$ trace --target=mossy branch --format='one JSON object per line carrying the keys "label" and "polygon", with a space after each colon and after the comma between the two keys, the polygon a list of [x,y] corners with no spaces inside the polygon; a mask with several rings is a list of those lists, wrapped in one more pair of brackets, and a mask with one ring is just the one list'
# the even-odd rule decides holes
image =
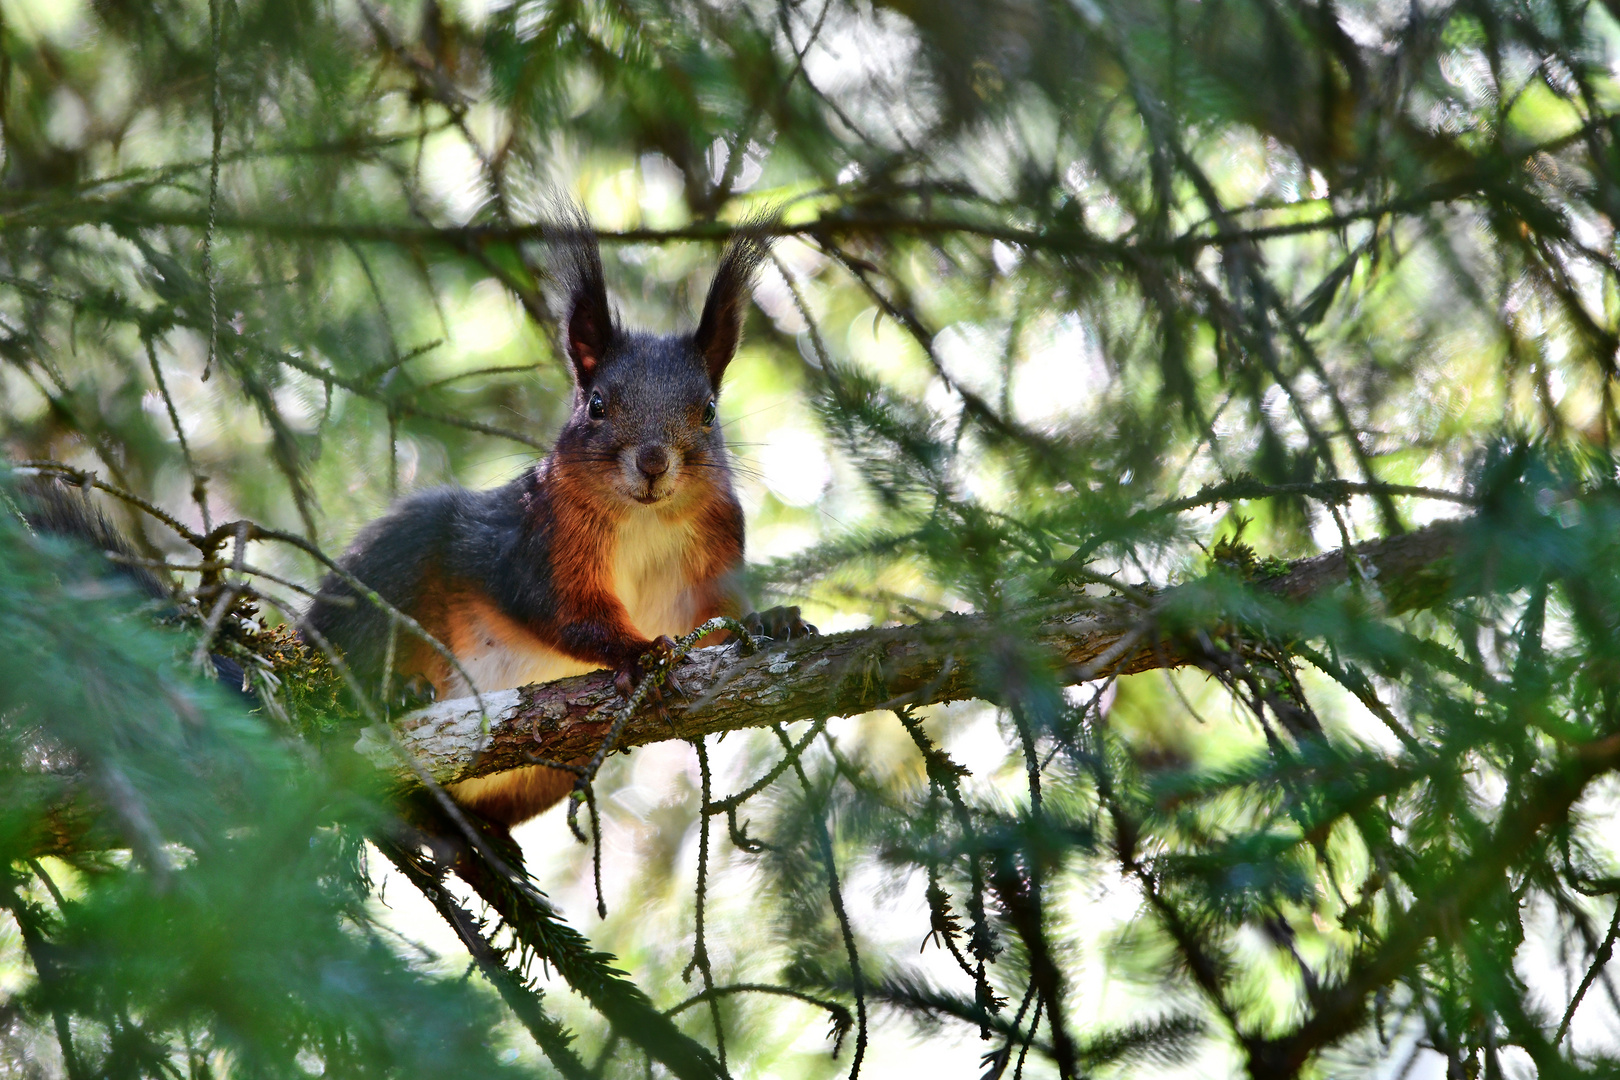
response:
{"label": "mossy branch", "polygon": [[[1086,596],[1077,590],[1069,601],[1015,616],[950,615],[923,623],[822,635],[742,655],[734,645],[693,650],[677,671],[688,699],[668,702],[667,717],[645,706],[625,723],[615,745],[622,748],[775,724],[966,699],[998,699],[1001,681],[985,661],[993,643],[1014,629],[1043,652],[1064,683],[1180,665],[1191,658],[1159,619],[1184,586],[1141,599]],[[483,695],[489,723],[472,698],[447,700],[409,714],[397,722],[400,740],[441,784],[547,761],[579,764],[592,759],[624,706],[607,671]],[[1358,547],[1362,576],[1374,579],[1387,611],[1427,607],[1447,595],[1461,532],[1456,523],[1443,523]],[[1338,551],[1281,564],[1257,566],[1250,579],[1257,590],[1283,600],[1300,601],[1350,581],[1345,552]],[[368,728],[357,748],[409,785],[414,782],[410,769],[399,764],[392,741]]]}

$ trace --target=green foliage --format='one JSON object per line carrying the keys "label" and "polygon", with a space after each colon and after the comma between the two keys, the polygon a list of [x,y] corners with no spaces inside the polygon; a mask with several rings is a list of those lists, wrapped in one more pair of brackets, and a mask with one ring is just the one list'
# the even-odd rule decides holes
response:
{"label": "green foliage", "polygon": [[498,1015],[487,995],[461,981],[416,971],[366,907],[370,888],[357,843],[379,813],[351,783],[343,783],[227,693],[183,669],[190,637],[155,628],[152,610],[119,581],[85,573],[93,554],[49,537],[34,537],[9,513],[0,520],[0,703],[0,735],[5,773],[0,820],[0,895],[36,977],[8,1002],[8,1040],[24,1041],[35,1026],[55,1024],[61,1047],[36,1065],[74,1077],[220,1070],[254,1076],[299,1076],[322,1067],[358,1077],[502,1072],[491,1048]]}

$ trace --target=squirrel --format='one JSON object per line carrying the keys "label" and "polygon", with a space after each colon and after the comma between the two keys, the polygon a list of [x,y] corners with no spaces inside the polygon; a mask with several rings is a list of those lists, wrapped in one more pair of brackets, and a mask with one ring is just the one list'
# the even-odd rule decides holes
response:
{"label": "squirrel", "polygon": [[[419,624],[455,656],[460,671],[427,643],[395,629],[385,612],[359,598],[339,575],[327,576],[306,616],[306,626],[342,651],[351,670],[372,691],[387,691],[386,681],[428,683],[438,699],[504,689],[609,667],[626,696],[652,663],[670,657],[673,639],[717,615],[739,616],[747,609],[736,582],[744,558],[744,524],[716,411],[722,378],[738,347],[753,275],[769,249],[757,229],[739,232],[719,261],[696,331],[664,337],[624,329],[609,305],[599,248],[578,212],[557,266],[563,347],[575,383],[572,410],[550,453],[509,484],[486,491],[444,486],[407,497],[363,529],[339,565]],[[507,829],[560,801],[573,787],[573,774],[545,766],[531,766],[454,784],[448,790],[460,805]],[[774,638],[815,633],[791,606],[748,616],[748,626]]]}

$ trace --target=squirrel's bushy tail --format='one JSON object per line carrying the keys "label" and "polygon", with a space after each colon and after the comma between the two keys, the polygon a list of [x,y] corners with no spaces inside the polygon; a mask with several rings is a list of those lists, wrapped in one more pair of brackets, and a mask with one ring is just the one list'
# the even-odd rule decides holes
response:
{"label": "squirrel's bushy tail", "polygon": [[[176,590],[153,570],[139,563],[140,555],[128,536],[79,488],[58,479],[42,477],[26,479],[12,490],[23,521],[34,533],[76,541],[102,556],[86,563],[87,576],[126,581],[151,600],[174,601]],[[237,689],[243,684],[243,670],[237,661],[217,654],[210,656],[220,682]],[[165,613],[172,616],[177,610],[171,607]]]}
{"label": "squirrel's bushy tail", "polygon": [[31,478],[19,484],[15,492],[23,521],[34,532],[78,541],[101,554],[118,557],[104,559],[105,566],[96,566],[97,574],[117,575],[132,583],[142,594],[154,599],[170,599],[174,591],[153,571],[134,562],[139,556],[127,535],[116,525],[78,488],[55,478]]}

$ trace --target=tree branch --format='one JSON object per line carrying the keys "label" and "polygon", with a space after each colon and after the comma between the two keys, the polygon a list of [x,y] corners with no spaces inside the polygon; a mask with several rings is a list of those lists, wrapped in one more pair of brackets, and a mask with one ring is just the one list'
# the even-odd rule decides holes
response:
{"label": "tree branch", "polygon": [[[618,743],[621,748],[806,719],[816,720],[902,706],[997,697],[997,683],[980,663],[988,640],[1018,624],[981,615],[949,615],[924,623],[847,632],[805,639],[742,657],[732,645],[694,650],[677,670],[689,700],[670,704],[668,720],[649,708],[632,718]],[[545,761],[580,762],[596,750],[622,703],[609,672],[601,672],[483,695],[489,723],[473,698],[446,700],[397,720],[399,739],[438,782],[449,783]],[[1118,598],[1088,597],[1077,592],[1071,602],[1022,615],[1020,633],[1048,655],[1067,683],[1179,665],[1191,658],[1160,632],[1156,615],[1183,587],[1162,592],[1145,605]],[[1362,546],[1354,553],[1379,588],[1389,611],[1422,607],[1446,595],[1461,531],[1453,521]],[[1297,560],[1255,585],[1261,592],[1300,602],[1349,580],[1343,551]],[[386,734],[367,728],[356,748],[410,787],[416,779]]]}
{"label": "tree branch", "polygon": [[1385,938],[1362,948],[1343,978],[1319,996],[1311,1016],[1289,1035],[1268,1040],[1254,1040],[1248,1047],[1251,1076],[1294,1077],[1313,1052],[1349,1034],[1365,1018],[1370,995],[1408,975],[1423,949],[1446,928],[1467,925],[1474,907],[1504,882],[1510,868],[1543,838],[1543,829],[1565,819],[1592,779],[1620,767],[1620,734],[1573,745],[1532,777],[1522,798],[1505,803],[1489,840],[1403,910],[1393,913]]}

